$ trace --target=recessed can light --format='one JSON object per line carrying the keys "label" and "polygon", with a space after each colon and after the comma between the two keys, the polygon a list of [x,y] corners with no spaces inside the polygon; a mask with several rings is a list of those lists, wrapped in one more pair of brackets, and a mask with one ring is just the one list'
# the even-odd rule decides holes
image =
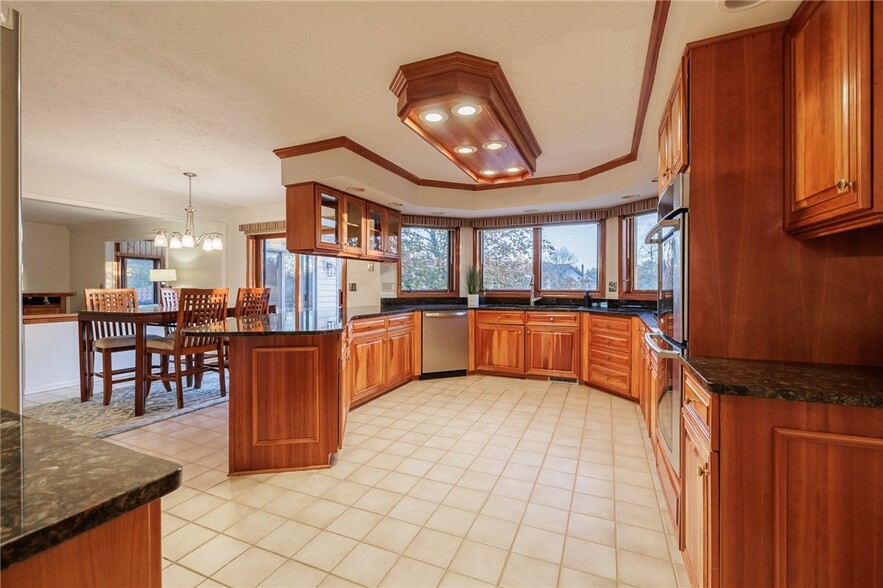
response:
{"label": "recessed can light", "polygon": [[395,207],[402,207],[403,205],[403,203],[399,202],[391,202],[387,205]]}
{"label": "recessed can light", "polygon": [[454,148],[455,152],[459,154],[466,155],[474,153],[478,150],[476,147],[469,145],[462,145]]}
{"label": "recessed can light", "polygon": [[466,117],[471,116],[478,114],[481,110],[480,106],[467,103],[461,103],[456,105],[452,108],[452,112],[457,115]]}
{"label": "recessed can light", "polygon": [[497,171],[495,170],[490,169],[486,169],[481,171],[481,175],[488,176],[492,176],[497,175]]}
{"label": "recessed can light", "polygon": [[512,174],[519,173],[524,170],[523,169],[522,167],[518,166],[512,166],[505,168],[505,172]]}
{"label": "recessed can light", "polygon": [[349,192],[361,193],[365,192],[365,189],[360,187],[352,186],[348,186],[345,190]]}
{"label": "recessed can light", "polygon": [[501,141],[490,141],[483,144],[482,147],[485,149],[494,151],[502,149],[506,147],[506,143]]}
{"label": "recessed can light", "polygon": [[526,213],[535,213],[539,212],[539,209],[527,209],[523,211]]}
{"label": "recessed can light", "polygon": [[431,123],[435,123],[444,121],[447,117],[446,113],[436,110],[430,110],[424,112],[420,114],[420,118],[425,121]]}
{"label": "recessed can light", "polygon": [[432,212],[431,215],[440,216],[442,216],[446,214],[445,212],[438,211],[436,212]]}

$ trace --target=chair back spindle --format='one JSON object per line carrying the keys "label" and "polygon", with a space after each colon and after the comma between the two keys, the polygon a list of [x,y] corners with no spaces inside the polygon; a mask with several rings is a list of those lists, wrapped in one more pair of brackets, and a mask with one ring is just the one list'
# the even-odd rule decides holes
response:
{"label": "chair back spindle", "polygon": [[[84,289],[84,294],[86,310],[97,311],[130,311],[137,310],[138,306],[136,291],[132,289]],[[134,336],[134,324],[106,320],[106,321],[93,321],[94,336],[98,338],[128,336]]]}
{"label": "chair back spindle", "polygon": [[234,317],[257,316],[268,314],[269,308],[270,288],[262,287],[264,288],[239,288],[234,311]]}

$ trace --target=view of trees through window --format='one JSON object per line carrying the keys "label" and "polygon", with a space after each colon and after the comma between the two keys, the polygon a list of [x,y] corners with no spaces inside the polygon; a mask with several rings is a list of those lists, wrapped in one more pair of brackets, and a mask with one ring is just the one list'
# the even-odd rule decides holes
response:
{"label": "view of trees through window", "polygon": [[420,227],[403,227],[401,231],[401,290],[405,292],[436,291],[447,291],[451,289],[451,252],[452,230]]}
{"label": "view of trees through window", "polygon": [[542,250],[541,281],[543,290],[568,291],[594,291],[598,289],[598,225],[594,223],[582,224],[545,226],[541,228],[542,242]]}
{"label": "view of trees through window", "polygon": [[655,245],[645,244],[645,238],[649,231],[655,224],[657,219],[655,211],[634,216],[631,220],[634,224],[631,263],[632,263],[631,272],[633,283],[632,291],[655,291],[657,287],[657,255]]}
{"label": "view of trees through window", "polygon": [[121,271],[121,287],[135,289],[139,305],[151,305],[157,303],[157,287],[156,283],[150,281],[150,271],[159,267],[159,259],[140,257],[124,257]]}
{"label": "view of trees through window", "polygon": [[481,231],[481,258],[483,289],[488,290],[528,290],[533,270],[533,230],[528,228],[485,230]]}

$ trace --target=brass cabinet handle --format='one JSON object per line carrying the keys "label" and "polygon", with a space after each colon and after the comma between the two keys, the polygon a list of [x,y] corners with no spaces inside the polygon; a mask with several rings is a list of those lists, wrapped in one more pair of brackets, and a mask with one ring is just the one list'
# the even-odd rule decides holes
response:
{"label": "brass cabinet handle", "polygon": [[691,404],[695,401],[693,398],[687,398],[685,402],[685,405],[689,406]]}
{"label": "brass cabinet handle", "polygon": [[698,466],[698,476],[701,477],[707,476],[709,473],[709,469],[707,464],[703,466]]}
{"label": "brass cabinet handle", "polygon": [[842,177],[836,184],[838,191],[843,192],[848,188],[852,189],[855,185],[855,181],[848,181]]}

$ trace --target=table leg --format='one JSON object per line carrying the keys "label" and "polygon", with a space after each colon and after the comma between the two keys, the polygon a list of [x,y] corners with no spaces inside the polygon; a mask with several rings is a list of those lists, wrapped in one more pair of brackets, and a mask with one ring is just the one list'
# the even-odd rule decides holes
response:
{"label": "table leg", "polygon": [[78,342],[80,374],[80,396],[81,402],[87,401],[92,397],[93,389],[93,369],[91,353],[92,337],[92,327],[91,322],[80,320],[78,323]]}
{"label": "table leg", "polygon": [[144,414],[145,408],[145,401],[148,383],[145,370],[146,354],[146,328],[144,323],[136,322],[135,329],[135,416],[140,416]]}

